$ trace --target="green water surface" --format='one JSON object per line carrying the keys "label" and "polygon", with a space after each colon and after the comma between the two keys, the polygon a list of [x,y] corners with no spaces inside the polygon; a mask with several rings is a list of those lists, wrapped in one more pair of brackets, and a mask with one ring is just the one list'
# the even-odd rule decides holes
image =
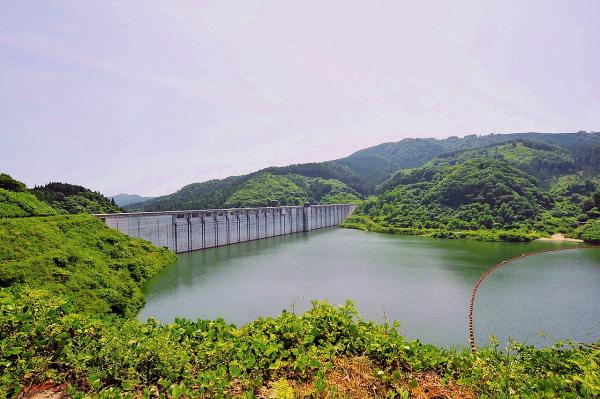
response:
{"label": "green water surface", "polygon": [[[213,319],[219,317],[240,326],[261,316],[277,315],[284,309],[301,312],[307,309],[312,299],[325,299],[336,304],[352,298],[362,317],[380,322],[386,319],[400,321],[402,332],[410,338],[441,345],[466,345],[468,337],[468,302],[474,283],[487,268],[501,260],[526,252],[568,245],[549,242],[539,242],[518,244],[434,239],[411,236],[389,235],[337,228],[278,237],[182,254],[176,263],[168,267],[145,286],[147,303],[138,316],[142,320],[153,317],[163,322],[172,322],[176,317]],[[600,249],[585,249],[546,254],[519,260],[493,273],[480,288],[475,307],[475,327],[478,343],[484,343],[492,333],[504,341],[509,337],[541,346],[550,344],[558,339],[594,341],[600,338]]]}

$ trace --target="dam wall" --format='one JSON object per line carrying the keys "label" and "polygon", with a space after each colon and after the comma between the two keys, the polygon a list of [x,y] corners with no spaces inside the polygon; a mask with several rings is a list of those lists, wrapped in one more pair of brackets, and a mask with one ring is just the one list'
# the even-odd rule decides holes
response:
{"label": "dam wall", "polygon": [[356,205],[350,204],[294,206],[224,209],[151,212],[104,214],[96,215],[109,226],[115,228],[128,235],[145,239],[157,246],[164,246],[176,253],[185,252],[300,232],[304,232],[339,225],[355,210]]}

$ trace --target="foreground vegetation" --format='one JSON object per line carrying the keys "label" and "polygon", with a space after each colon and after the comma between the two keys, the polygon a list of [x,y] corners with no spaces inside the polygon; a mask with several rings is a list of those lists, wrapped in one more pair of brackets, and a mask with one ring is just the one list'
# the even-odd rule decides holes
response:
{"label": "foreground vegetation", "polygon": [[[593,398],[600,395],[600,342],[590,345],[559,343],[555,347],[542,349],[511,342],[508,352],[491,345],[475,354],[466,349],[446,349],[407,340],[399,333],[397,324],[375,324],[360,319],[351,303],[338,307],[322,302],[315,302],[312,309],[303,315],[285,312],[275,318],[261,318],[240,328],[219,320],[178,320],[165,326],[154,321],[140,322],[134,318],[144,301],[140,288],[145,281],[174,259],[174,255],[147,242],[129,237],[109,228],[91,215],[65,215],[28,217],[4,217],[0,222],[0,397],[20,397],[38,392],[48,396],[54,389],[74,397],[120,398],[125,397],[265,397],[282,398],[305,397],[470,398]],[[45,205],[30,194],[25,193],[30,207],[42,209]]]}
{"label": "foreground vegetation", "polygon": [[[276,318],[261,318],[239,329],[221,320],[193,322],[181,319],[163,327],[152,320],[143,324],[133,319],[103,318],[76,312],[71,304],[42,290],[12,289],[0,295],[0,367],[2,374],[0,393],[12,396],[31,386],[51,381],[74,396],[133,397],[252,397],[265,392],[272,397],[287,398],[301,395],[323,397],[356,397],[351,385],[370,383],[361,397],[413,398],[433,381],[435,388],[447,392],[447,396],[424,396],[420,397],[541,398],[593,398],[600,394],[600,346],[596,345],[559,344],[552,348],[538,349],[513,343],[509,353],[490,346],[474,354],[466,350],[442,349],[415,341],[408,342],[393,325],[377,325],[360,319],[350,304],[336,308],[326,303],[313,303],[313,309],[302,315],[284,312]],[[365,364],[358,375],[352,373],[352,364]]]}

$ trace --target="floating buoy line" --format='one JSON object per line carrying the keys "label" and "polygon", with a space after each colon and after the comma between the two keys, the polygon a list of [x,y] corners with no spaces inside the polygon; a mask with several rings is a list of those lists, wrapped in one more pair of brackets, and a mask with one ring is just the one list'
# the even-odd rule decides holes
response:
{"label": "floating buoy line", "polygon": [[598,249],[600,246],[590,245],[585,246],[576,246],[541,250],[523,254],[501,261],[490,268],[479,278],[474,287],[470,298],[469,309],[469,340],[472,352],[475,353],[477,348],[476,349],[473,319],[473,312],[474,304],[477,292],[480,286],[487,277],[494,271],[507,264],[519,259],[545,253],[562,251],[567,250],[592,249],[593,248]]}

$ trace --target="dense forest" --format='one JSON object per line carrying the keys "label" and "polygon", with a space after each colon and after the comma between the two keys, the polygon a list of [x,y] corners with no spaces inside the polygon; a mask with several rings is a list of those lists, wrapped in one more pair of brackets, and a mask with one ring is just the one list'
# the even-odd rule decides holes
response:
{"label": "dense forest", "polygon": [[211,180],[207,182],[191,184],[171,195],[154,199],[145,203],[126,206],[127,210],[141,210],[152,211],[168,209],[210,209],[244,207],[269,206],[272,200],[276,200],[281,205],[301,205],[307,202],[316,204],[323,203],[357,202],[362,198],[354,189],[338,180],[330,178],[312,177],[295,174],[279,174],[275,173],[294,169],[290,168],[270,169],[270,172],[263,172],[242,176],[235,176],[220,180]]}
{"label": "dense forest", "polygon": [[65,183],[52,182],[42,186],[35,186],[31,191],[37,198],[64,213],[74,214],[81,213],[113,213],[122,211],[111,198],[109,199],[100,193],[92,191],[84,187]]}
{"label": "dense forest", "polygon": [[[0,205],[0,217],[33,216],[40,216],[61,213],[75,214],[82,213],[109,213],[122,212],[122,209],[115,204],[114,200],[108,198],[98,192],[94,192],[84,187],[65,183],[49,183],[43,186],[37,186],[32,189],[28,189],[25,184],[14,179],[8,174],[0,173],[0,195],[3,199]],[[35,197],[41,201],[35,201]]]}
{"label": "dense forest", "polygon": [[[247,175],[211,180],[206,182],[189,184],[173,194],[155,198],[143,203],[126,205],[126,209],[151,211],[185,209],[219,208],[248,180],[261,173],[269,173],[275,175],[298,175],[312,178],[335,179],[347,185],[363,197],[378,193],[376,188],[401,169],[420,167],[434,158],[444,154],[466,150],[497,146],[513,141],[530,144],[527,148],[539,152],[552,152],[558,159],[548,161],[563,169],[568,166],[573,166],[573,170],[584,171],[587,176],[596,176],[600,170],[600,157],[597,152],[600,147],[600,133],[577,132],[579,133],[514,133],[510,134],[470,135],[462,138],[452,137],[445,139],[406,139],[392,143],[386,143],[358,151],[345,158],[318,163],[296,164],[283,167],[270,167]],[[533,171],[536,166],[534,161],[530,165]],[[538,148],[531,148],[534,142]]]}
{"label": "dense forest", "polygon": [[[525,241],[557,233],[592,240],[593,227],[600,216],[600,180],[588,169],[584,172],[581,162],[568,150],[552,144],[534,142],[529,140],[516,140],[508,143],[498,143],[485,147],[442,154],[418,168],[400,170],[379,186],[379,195],[366,201],[347,222],[346,226],[369,230],[431,235],[436,237],[471,238],[488,240]],[[589,160],[584,164],[591,165],[593,161]]]}
{"label": "dense forest", "polygon": [[573,174],[579,170],[573,155],[567,150],[555,145],[527,140],[516,140],[505,143],[501,143],[469,150],[457,151],[440,155],[427,163],[431,165],[454,165],[475,158],[488,158],[506,162],[511,164],[527,173],[536,177],[543,183],[547,185],[560,176]]}

